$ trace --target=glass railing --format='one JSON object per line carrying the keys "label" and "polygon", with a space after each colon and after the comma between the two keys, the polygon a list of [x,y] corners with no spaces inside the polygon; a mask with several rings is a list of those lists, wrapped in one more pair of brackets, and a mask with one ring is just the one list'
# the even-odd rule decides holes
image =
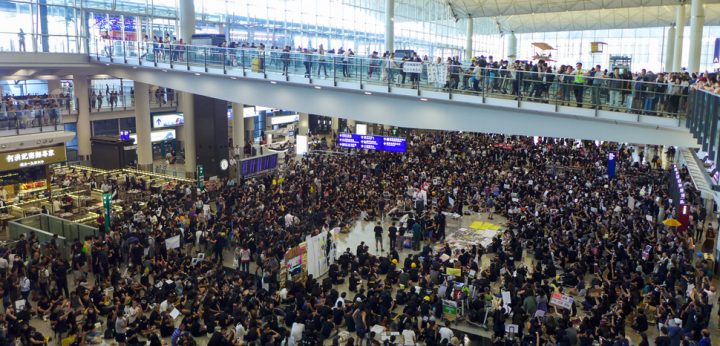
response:
{"label": "glass railing", "polygon": [[[6,96],[0,106],[0,114],[10,108],[9,103],[13,103],[13,108],[19,108],[23,109],[27,106],[35,108],[41,108],[52,107],[62,114],[78,114],[77,99],[57,96],[43,97],[34,96],[26,97],[13,97],[13,101],[9,101]],[[105,88],[99,88],[95,89],[90,89],[89,94],[90,113],[133,110],[135,105],[133,92],[128,89],[127,94],[112,94],[108,97]],[[151,109],[164,108],[173,108],[177,107],[177,98],[175,92],[169,91],[155,92],[151,91],[149,100]]]}
{"label": "glass railing", "polygon": [[365,57],[292,51],[267,50],[134,42],[96,39],[90,42],[91,56],[98,60],[137,65],[238,75],[259,78],[267,78],[271,75],[282,76],[286,81],[304,81],[324,86],[326,80],[336,86],[365,89],[369,86],[377,86],[388,92],[421,97],[424,92],[439,92],[447,95],[447,99],[469,99],[455,96],[461,95],[476,96],[484,103],[488,97],[516,101],[516,107],[521,108],[523,102],[551,104],[556,112],[561,107],[585,108],[597,111],[612,111],[640,115],[677,118],[683,116],[687,107],[688,85],[647,79],[643,76],[632,76],[627,79],[595,78],[588,75],[563,74],[507,69],[475,68],[467,66],[449,66],[443,63],[418,62],[384,59],[380,57]]}
{"label": "glass railing", "polygon": [[[113,94],[115,90],[111,90],[110,96],[105,88],[90,89],[89,95],[91,112],[102,112],[126,110],[130,110],[134,109],[134,95],[132,89],[128,88],[121,93]],[[172,108],[177,107],[177,94],[173,91],[149,91],[150,108]]]}
{"label": "glass railing", "polygon": [[49,53],[72,53],[77,54],[86,52],[86,38],[78,36],[60,35],[34,35],[30,33],[26,33],[22,34],[18,32],[0,32],[0,52],[26,52]]}
{"label": "glass railing", "polygon": [[58,108],[39,108],[27,110],[12,110],[0,111],[0,137],[43,132],[61,131],[64,129],[62,115],[62,109]]}

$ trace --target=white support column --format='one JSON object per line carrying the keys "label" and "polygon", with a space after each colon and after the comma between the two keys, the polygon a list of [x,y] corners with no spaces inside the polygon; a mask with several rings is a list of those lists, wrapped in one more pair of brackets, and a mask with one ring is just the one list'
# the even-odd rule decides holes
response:
{"label": "white support column", "polygon": [[674,25],[668,29],[667,36],[665,52],[665,59],[664,68],[665,72],[672,72],[673,65],[673,61],[675,48],[675,40],[676,30]]}
{"label": "white support column", "polygon": [[61,93],[62,93],[61,83],[61,79],[49,79],[51,80],[47,80],[48,88],[48,95],[57,95]]}
{"label": "white support column", "polygon": [[80,76],[76,75],[74,78],[74,91],[78,104],[78,114],[76,128],[77,128],[78,148],[78,156],[81,161],[89,160],[91,152],[91,145],[90,141],[91,135],[89,90],[89,82],[86,76]]}
{"label": "white support column", "polygon": [[515,62],[517,54],[517,39],[514,33],[512,31],[507,35],[505,37],[506,54],[508,61],[509,64],[513,64]]}
{"label": "white support column", "polygon": [[309,117],[308,113],[299,113],[298,134],[303,135],[308,135],[309,129]]}
{"label": "white support column", "polygon": [[245,105],[238,103],[232,103],[233,128],[232,133],[233,148],[233,152],[241,158],[243,157],[245,142],[245,124],[243,110]]}
{"label": "white support column", "polygon": [[[185,154],[185,161],[184,168],[187,176],[194,176],[196,169],[197,158],[196,153],[195,126],[195,120],[193,94],[182,92],[177,92],[179,100],[178,105],[178,110],[184,114],[183,137],[183,142]],[[135,93],[137,96],[137,91]]]}
{"label": "white support column", "polygon": [[675,20],[676,24],[676,33],[674,45],[676,48],[674,52],[672,70],[672,72],[679,72],[682,67],[682,55],[684,49],[683,44],[684,32],[686,21],[686,11],[684,3],[679,5],[676,9],[676,16]]}
{"label": "white support column", "polygon": [[[255,135],[255,118],[257,117],[250,117],[248,118],[244,118],[244,122],[245,134],[244,139],[245,145],[250,147],[251,149],[255,147],[254,139]],[[253,156],[251,151],[251,154],[248,156]]]}
{"label": "white support column", "polygon": [[702,46],[702,38],[705,19],[704,6],[704,0],[692,0],[691,9],[690,47],[689,54],[688,69],[690,73],[696,72],[700,72],[700,65]]}
{"label": "white support column", "polygon": [[339,118],[337,117],[331,117],[331,131],[335,134],[339,133]]}
{"label": "white support column", "polygon": [[468,16],[467,21],[466,36],[465,59],[464,59],[468,64],[472,60],[473,54],[473,44],[474,22],[474,18]]}
{"label": "white support column", "polygon": [[142,169],[151,170],[153,163],[151,135],[150,104],[149,106],[149,85],[136,81],[134,82],[135,108],[135,117],[137,141],[136,142],[137,150],[138,167]]}
{"label": "white support column", "polygon": [[186,44],[191,44],[192,40],[192,36],[195,32],[195,15],[194,0],[179,0],[179,6],[178,11],[180,26],[180,36]]}
{"label": "white support column", "polygon": [[395,52],[394,51],[394,14],[395,0],[386,0],[386,9],[385,32],[385,50],[391,53]]}

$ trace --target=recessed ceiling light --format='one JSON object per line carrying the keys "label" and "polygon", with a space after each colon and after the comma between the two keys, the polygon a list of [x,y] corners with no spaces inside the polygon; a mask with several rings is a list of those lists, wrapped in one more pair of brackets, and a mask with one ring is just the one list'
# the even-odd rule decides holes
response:
{"label": "recessed ceiling light", "polygon": [[230,77],[231,79],[235,80],[238,78],[236,77]]}
{"label": "recessed ceiling light", "polygon": [[198,72],[194,73],[196,76],[200,76],[200,73],[196,73]]}
{"label": "recessed ceiling light", "polygon": [[372,95],[372,93],[370,92],[364,92],[365,95]]}
{"label": "recessed ceiling light", "polygon": [[277,82],[275,81],[270,81],[271,84],[277,84]]}
{"label": "recessed ceiling light", "polygon": [[427,98],[420,98],[420,101],[427,101]]}
{"label": "recessed ceiling light", "polygon": [[106,66],[110,66],[110,64],[108,63],[106,63]]}
{"label": "recessed ceiling light", "polygon": [[137,69],[137,66],[133,66],[133,69]]}
{"label": "recessed ceiling light", "polygon": [[162,72],[167,72],[167,70],[165,69],[163,69]]}
{"label": "recessed ceiling light", "polygon": [[313,88],[317,89],[321,89],[321,87],[320,86],[316,86]]}

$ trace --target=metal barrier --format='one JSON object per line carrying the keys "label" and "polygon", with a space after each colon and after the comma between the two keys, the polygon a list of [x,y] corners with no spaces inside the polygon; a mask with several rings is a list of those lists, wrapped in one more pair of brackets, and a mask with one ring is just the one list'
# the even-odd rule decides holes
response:
{"label": "metal barrier", "polygon": [[49,242],[55,241],[60,253],[67,258],[70,254],[71,245],[77,241],[82,242],[88,237],[95,237],[99,235],[98,229],[50,215],[44,214],[37,214],[30,216],[15,220],[9,222],[9,239],[14,241],[19,239],[22,234],[36,234],[41,244],[46,244]]}

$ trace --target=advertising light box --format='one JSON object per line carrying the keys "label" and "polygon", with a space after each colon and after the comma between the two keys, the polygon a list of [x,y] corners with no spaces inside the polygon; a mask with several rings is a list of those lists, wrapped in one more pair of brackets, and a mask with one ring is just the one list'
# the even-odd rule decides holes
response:
{"label": "advertising light box", "polygon": [[[156,143],[154,142],[159,142],[168,140],[172,140],[176,139],[176,129],[166,129],[168,130],[151,131],[151,142]],[[132,139],[134,144],[137,144],[137,134],[134,133],[129,135],[129,138]]]}
{"label": "advertising light box", "polygon": [[180,126],[184,124],[184,117],[183,113],[172,113],[170,114],[156,114],[152,115],[152,124],[153,128],[160,128],[173,127]]}

